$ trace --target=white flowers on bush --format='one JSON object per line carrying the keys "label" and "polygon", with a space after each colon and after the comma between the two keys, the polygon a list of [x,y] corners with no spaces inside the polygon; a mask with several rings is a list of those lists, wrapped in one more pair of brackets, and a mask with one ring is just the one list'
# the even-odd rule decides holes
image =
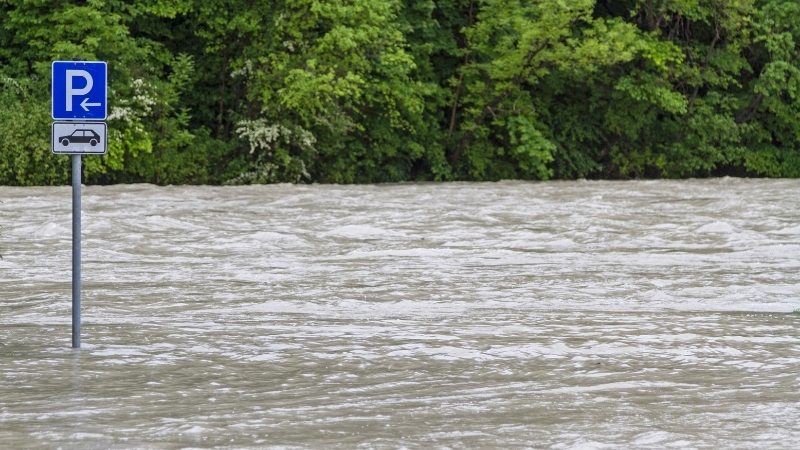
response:
{"label": "white flowers on bush", "polygon": [[247,78],[254,73],[253,68],[252,62],[250,59],[246,59],[242,67],[238,69],[232,71],[230,75],[232,79],[233,78],[242,77]]}
{"label": "white flowers on bush", "polygon": [[[316,140],[312,133],[299,126],[288,127],[281,124],[271,124],[262,119],[240,121],[237,126],[236,132],[240,138],[248,141],[250,145],[250,154],[257,154],[257,159],[251,166],[250,170],[226,182],[225,184],[256,184],[282,182],[287,181],[297,183],[303,178],[310,178],[302,154],[308,155],[317,151],[314,147]],[[276,147],[278,142],[283,142],[286,146]],[[299,150],[301,155],[295,154]]]}
{"label": "white flowers on bush", "polygon": [[269,156],[272,152],[274,143],[281,139],[287,144],[291,145],[295,145],[305,150],[310,150],[314,151],[314,145],[316,140],[312,133],[298,126],[294,131],[280,124],[268,124],[265,119],[257,119],[255,120],[244,120],[239,122],[236,131],[240,138],[246,139],[250,144],[250,153],[252,154],[257,150],[265,150]]}
{"label": "white flowers on bush", "polygon": [[[152,107],[156,104],[156,99],[153,93],[154,89],[152,85],[141,79],[135,79],[131,84],[134,94],[130,99],[120,98],[116,101],[117,105],[111,107],[111,111],[107,120],[120,120],[130,124],[137,124],[152,111]],[[118,97],[112,89],[111,95],[115,98]]]}

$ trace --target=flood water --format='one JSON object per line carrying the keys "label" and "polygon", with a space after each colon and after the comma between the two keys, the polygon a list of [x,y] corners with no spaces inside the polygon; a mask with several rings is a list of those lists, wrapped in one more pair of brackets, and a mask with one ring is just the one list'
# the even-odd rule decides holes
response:
{"label": "flood water", "polygon": [[367,186],[286,185],[226,187],[89,186],[83,194],[83,349],[70,349],[71,188],[0,188],[0,390],[0,448],[554,448],[797,448],[800,438],[800,314],[791,312],[800,307],[800,180],[724,179],[679,181],[411,184]]}

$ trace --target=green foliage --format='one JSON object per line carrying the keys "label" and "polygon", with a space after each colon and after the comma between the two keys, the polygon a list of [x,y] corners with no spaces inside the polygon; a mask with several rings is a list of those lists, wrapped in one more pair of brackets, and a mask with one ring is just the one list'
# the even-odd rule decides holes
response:
{"label": "green foliage", "polygon": [[21,80],[6,77],[0,79],[0,126],[4,135],[0,160],[0,180],[9,185],[53,185],[64,184],[69,181],[71,167],[69,158],[59,158],[51,153],[50,142],[50,125],[51,121],[49,103],[44,92],[35,88],[35,83],[25,79]]}
{"label": "green foliage", "polygon": [[202,0],[88,0],[58,1],[0,0],[0,127],[6,135],[0,154],[0,183],[20,185],[63,184],[69,181],[69,159],[50,154],[49,82],[51,60],[102,60],[109,61],[110,105],[108,155],[85,159],[85,176],[88,183],[125,182],[238,184],[284,182],[376,182],[410,180],[472,180],[576,178],[691,177],[727,174],[778,177],[800,177],[800,4],[795,0],[435,0]]}

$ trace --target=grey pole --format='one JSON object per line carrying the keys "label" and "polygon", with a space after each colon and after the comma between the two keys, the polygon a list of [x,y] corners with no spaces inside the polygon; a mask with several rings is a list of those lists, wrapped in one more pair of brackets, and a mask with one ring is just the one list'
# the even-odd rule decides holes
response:
{"label": "grey pole", "polygon": [[72,213],[73,224],[72,233],[72,348],[80,348],[81,342],[81,229],[81,155],[72,155],[72,191],[73,197],[72,202],[73,206]]}

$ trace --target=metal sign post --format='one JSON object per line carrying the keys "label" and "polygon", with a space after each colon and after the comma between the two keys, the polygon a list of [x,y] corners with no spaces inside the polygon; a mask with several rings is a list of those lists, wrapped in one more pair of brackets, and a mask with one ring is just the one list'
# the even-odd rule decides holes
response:
{"label": "metal sign post", "polygon": [[72,348],[80,348],[81,340],[81,180],[82,158],[80,154],[74,154],[72,157],[72,199],[73,203],[72,214],[72,329]]}
{"label": "metal sign post", "polygon": [[107,125],[103,121],[107,116],[107,67],[106,62],[54,61],[52,65],[52,116],[55,121],[51,129],[52,153],[72,155],[72,330],[72,348],[80,348],[81,342],[81,201],[82,155],[101,155],[107,152]]}

